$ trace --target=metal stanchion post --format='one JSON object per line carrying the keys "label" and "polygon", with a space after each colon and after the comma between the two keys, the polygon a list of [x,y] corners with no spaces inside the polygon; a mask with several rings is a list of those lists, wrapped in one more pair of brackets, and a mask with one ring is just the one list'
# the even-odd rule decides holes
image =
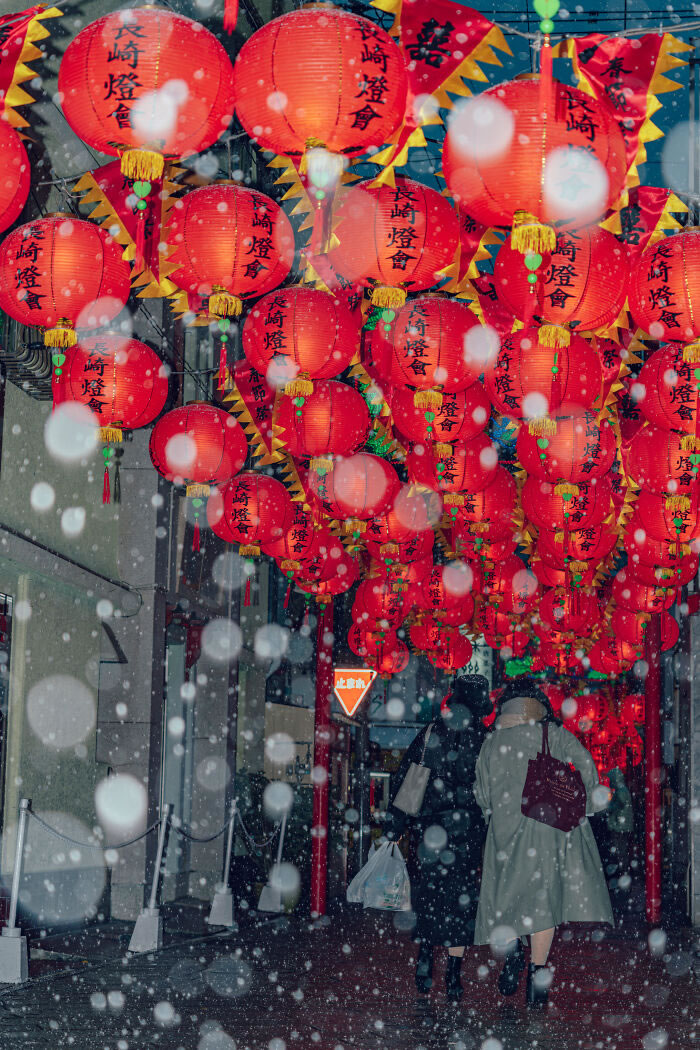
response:
{"label": "metal stanchion post", "polygon": [[135,953],[141,953],[161,949],[163,941],[163,920],[157,905],[161,871],[170,816],[172,807],[170,803],[166,803],[163,808],[158,840],[156,860],[154,868],[148,906],[142,910],[136,921],[129,945],[128,950]]}
{"label": "metal stanchion post", "polygon": [[230,869],[234,836],[234,830],[236,815],[236,803],[235,798],[231,806],[226,845],[223,875],[222,883],[216,888],[209,915],[205,921],[212,925],[230,927],[234,925],[232,892],[230,884]]}
{"label": "metal stanchion post", "polygon": [[[258,903],[257,910],[260,911],[280,913],[284,911],[281,888],[279,882],[279,873],[282,860],[283,848],[287,822],[287,812],[285,811],[282,818],[277,851],[277,858],[267,883],[263,888]],[[274,872],[277,871],[277,884],[275,885]]]}
{"label": "metal stanchion post", "polygon": [[28,957],[27,938],[21,934],[21,930],[16,924],[17,909],[21,878],[28,817],[30,812],[31,800],[23,797],[20,802],[14,865],[11,891],[10,910],[7,924],[2,929],[2,936],[0,936],[0,983],[20,983],[28,979]]}

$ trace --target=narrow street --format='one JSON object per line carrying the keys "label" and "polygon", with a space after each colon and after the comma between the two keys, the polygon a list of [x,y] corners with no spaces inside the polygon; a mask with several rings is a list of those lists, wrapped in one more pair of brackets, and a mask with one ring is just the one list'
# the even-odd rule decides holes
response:
{"label": "narrow street", "polygon": [[464,997],[458,1008],[447,1004],[441,982],[447,951],[437,953],[434,992],[426,998],[415,993],[412,970],[413,944],[395,927],[390,914],[346,910],[315,926],[296,918],[246,920],[242,930],[169,945],[157,955],[129,956],[123,951],[128,939],[82,938],[93,963],[81,962],[80,953],[60,963],[36,962],[32,982],[0,995],[0,1048],[69,1047],[80,1050],[137,1050],[148,1045],[170,1050],[421,1050],[604,1050],[688,1050],[700,1044],[698,938],[688,929],[652,938],[652,954],[643,928],[603,932],[583,927],[561,929],[553,950],[554,982],[547,1016],[525,1009],[523,987],[507,1001],[496,992],[496,966],[490,963],[488,948],[468,949],[463,968]]}

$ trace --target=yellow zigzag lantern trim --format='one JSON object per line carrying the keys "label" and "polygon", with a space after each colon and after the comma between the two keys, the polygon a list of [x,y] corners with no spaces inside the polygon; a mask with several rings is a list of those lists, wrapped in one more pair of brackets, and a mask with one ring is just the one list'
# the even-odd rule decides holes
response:
{"label": "yellow zigzag lantern trim", "polygon": [[8,123],[16,129],[28,127],[28,122],[15,111],[15,107],[32,104],[36,100],[18,85],[34,79],[37,75],[28,64],[44,57],[43,53],[35,44],[50,36],[50,30],[41,24],[43,20],[62,16],[63,12],[58,7],[51,7],[35,15],[30,21],[26,30],[25,40],[18,60],[15,66],[13,77],[4,98],[4,105],[0,109]]}
{"label": "yellow zigzag lantern trim", "polygon": [[270,448],[257,427],[243,399],[237,386],[234,381],[233,387],[223,398],[224,403],[229,406],[228,411],[237,418],[250,442],[253,455],[260,460],[261,465],[266,465],[283,461],[285,457],[282,448],[282,443],[277,435],[282,432],[282,428],[275,426],[273,413],[273,428],[272,447]]}

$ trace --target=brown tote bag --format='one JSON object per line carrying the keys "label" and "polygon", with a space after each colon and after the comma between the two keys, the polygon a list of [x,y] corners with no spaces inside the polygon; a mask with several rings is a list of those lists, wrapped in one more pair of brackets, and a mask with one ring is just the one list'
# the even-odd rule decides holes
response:
{"label": "brown tote bag", "polygon": [[580,772],[569,764],[552,757],[549,747],[547,722],[542,723],[543,738],[541,751],[530,761],[522,796],[521,811],[525,816],[565,832],[575,829],[585,818],[586,792]]}

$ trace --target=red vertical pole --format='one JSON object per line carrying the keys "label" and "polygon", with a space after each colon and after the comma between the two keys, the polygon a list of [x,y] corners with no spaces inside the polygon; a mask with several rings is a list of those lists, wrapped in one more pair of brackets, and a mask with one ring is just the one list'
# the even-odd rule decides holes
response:
{"label": "red vertical pole", "polygon": [[312,918],[326,914],[329,790],[330,726],[330,712],[333,678],[332,658],[333,604],[328,602],[319,614],[316,653],[316,690],[315,703],[313,793],[311,860],[311,910]]}
{"label": "red vertical pole", "polygon": [[648,667],[645,686],[645,862],[646,916],[648,923],[659,923],[661,916],[661,869],[662,851],[661,828],[661,779],[662,775],[661,744],[661,615],[653,614],[647,626],[645,644],[645,658]]}

